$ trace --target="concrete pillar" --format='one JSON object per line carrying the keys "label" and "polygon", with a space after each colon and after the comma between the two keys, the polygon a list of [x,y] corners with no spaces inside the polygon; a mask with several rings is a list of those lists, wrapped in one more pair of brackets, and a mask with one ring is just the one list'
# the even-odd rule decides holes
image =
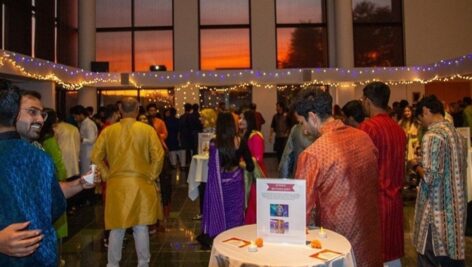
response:
{"label": "concrete pillar", "polygon": [[[330,20],[327,23],[334,23],[334,27],[329,25],[329,40],[330,42],[334,41],[334,46],[331,42],[330,47],[335,49],[335,61],[330,60],[330,67],[349,68],[354,67],[354,56],[353,33],[352,6],[352,0],[336,0],[327,2],[334,2],[332,3],[328,3],[328,15],[334,16],[334,21]],[[355,98],[355,88],[347,84],[343,84],[334,89],[334,96],[335,104],[342,105]],[[331,64],[335,62],[335,66],[331,65]]]}
{"label": "concrete pillar", "polygon": [[[96,60],[96,25],[95,21],[96,15],[96,0],[80,0],[78,9],[79,17],[78,15],[79,47],[79,67],[85,70],[91,70],[91,62]],[[90,106],[94,107],[94,110],[97,110],[97,105],[96,88],[84,87],[79,90],[78,95],[78,104],[85,106]]]}
{"label": "concrete pillar", "polygon": [[276,55],[276,31],[274,22],[275,20],[275,6],[273,0],[251,0],[251,28],[252,69],[261,70],[268,70],[276,68],[276,58],[273,56]]}
{"label": "concrete pillar", "polygon": [[199,41],[198,34],[199,36],[198,24],[199,26],[198,17],[198,0],[183,0],[181,1],[174,1],[174,61],[174,70],[178,71],[199,70]]}

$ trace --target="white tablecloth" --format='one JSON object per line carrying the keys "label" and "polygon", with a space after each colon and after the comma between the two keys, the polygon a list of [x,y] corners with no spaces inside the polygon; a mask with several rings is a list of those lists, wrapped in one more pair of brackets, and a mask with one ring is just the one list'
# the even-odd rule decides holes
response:
{"label": "white tablecloth", "polygon": [[[291,266],[302,267],[324,266],[335,267],[339,266],[350,267],[356,266],[352,248],[348,240],[343,236],[331,231],[327,230],[327,238],[325,239],[318,237],[318,230],[310,230],[306,240],[319,239],[322,245],[322,249],[314,249],[308,246],[300,245],[286,244],[264,243],[263,247],[259,248],[257,252],[248,252],[247,247],[239,248],[229,244],[221,242],[230,238],[234,237],[253,242],[256,238],[256,224],[252,225],[247,225],[227,230],[216,237],[213,243],[209,264],[210,267],[221,266],[239,267],[240,266],[262,266],[266,267],[273,266]],[[345,255],[332,261],[327,264],[323,261],[309,256],[324,249],[329,249]]]}
{"label": "white tablecloth", "polygon": [[208,154],[198,154],[193,156],[189,169],[187,181],[188,185],[188,197],[193,201],[199,196],[198,187],[201,182],[206,182],[208,177],[208,158],[209,158]]}

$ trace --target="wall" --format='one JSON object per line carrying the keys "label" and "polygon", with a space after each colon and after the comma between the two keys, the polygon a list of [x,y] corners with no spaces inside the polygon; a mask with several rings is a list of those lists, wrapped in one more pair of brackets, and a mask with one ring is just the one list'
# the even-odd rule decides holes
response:
{"label": "wall", "polygon": [[452,58],[467,54],[472,53],[472,0],[454,0],[450,1],[446,0],[404,0],[404,21],[405,51],[406,55],[405,59],[406,65],[410,66],[415,65],[427,64],[444,59]]}
{"label": "wall", "polygon": [[428,95],[434,94],[440,99],[447,103],[456,102],[466,96],[471,96],[471,91],[472,87],[470,82],[464,81],[466,82],[436,82],[430,83],[425,85],[425,94]]}

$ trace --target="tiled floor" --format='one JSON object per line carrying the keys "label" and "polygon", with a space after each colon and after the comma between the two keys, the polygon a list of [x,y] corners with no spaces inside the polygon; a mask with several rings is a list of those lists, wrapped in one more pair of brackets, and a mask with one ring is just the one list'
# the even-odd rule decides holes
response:
{"label": "tiled floor", "polygon": [[[150,237],[151,256],[151,266],[163,266],[167,267],[178,266],[208,266],[210,251],[203,249],[195,239],[200,232],[200,222],[191,218],[199,212],[198,201],[192,202],[187,196],[186,173],[174,170],[174,188],[172,199],[172,206],[170,218],[165,225],[165,231],[156,233]],[[75,215],[69,217],[70,237],[64,241],[62,257],[66,262],[65,266],[84,267],[106,266],[107,251],[102,242],[103,234],[103,206],[100,203],[80,208]],[[402,260],[404,266],[416,266],[416,254],[411,244],[411,232],[413,227],[414,199],[405,202],[404,213],[405,245],[405,256]],[[127,234],[127,239],[124,244],[121,266],[137,266],[137,261],[132,234]],[[466,257],[467,261],[466,266],[472,265],[472,237],[467,237]],[[266,163],[271,177],[277,177],[275,170],[276,162],[275,158],[267,158]]]}

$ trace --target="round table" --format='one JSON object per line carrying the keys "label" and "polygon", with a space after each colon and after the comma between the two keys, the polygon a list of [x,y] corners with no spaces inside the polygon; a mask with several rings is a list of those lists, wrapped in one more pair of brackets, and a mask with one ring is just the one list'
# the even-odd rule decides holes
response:
{"label": "round table", "polygon": [[[220,267],[225,266],[237,267],[242,266],[293,266],[300,267],[327,266],[332,267],[343,266],[345,267],[356,266],[354,257],[351,245],[345,237],[330,230],[324,230],[327,234],[327,238],[322,238],[318,237],[318,229],[314,230],[309,230],[307,237],[308,242],[316,238],[322,243],[322,249],[314,249],[307,245],[280,244],[264,242],[263,247],[259,248],[257,252],[249,252],[247,246],[241,248],[222,242],[226,240],[234,237],[253,242],[256,238],[256,225],[252,224],[238,227],[228,230],[218,235],[214,240],[209,263],[210,267],[216,266]],[[333,250],[343,255],[333,260],[328,262],[309,256],[325,249]]]}

